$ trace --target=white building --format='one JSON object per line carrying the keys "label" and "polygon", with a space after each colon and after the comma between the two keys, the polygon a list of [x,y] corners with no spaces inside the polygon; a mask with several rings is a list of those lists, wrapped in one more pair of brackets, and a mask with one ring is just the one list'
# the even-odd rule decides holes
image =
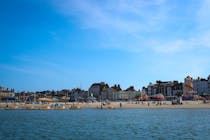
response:
{"label": "white building", "polygon": [[142,93],[139,91],[121,91],[123,90],[119,91],[115,91],[117,90],[110,88],[106,88],[108,89],[104,89],[102,92],[102,99],[104,100],[106,99],[114,101],[121,100],[134,100],[137,94],[138,95]]}
{"label": "white building", "polygon": [[208,80],[204,79],[205,78],[200,78],[198,77],[197,79],[193,79],[193,86],[194,90],[197,95],[205,95],[209,93],[208,86]]}
{"label": "white building", "polygon": [[208,94],[210,94],[210,74],[208,77]]}

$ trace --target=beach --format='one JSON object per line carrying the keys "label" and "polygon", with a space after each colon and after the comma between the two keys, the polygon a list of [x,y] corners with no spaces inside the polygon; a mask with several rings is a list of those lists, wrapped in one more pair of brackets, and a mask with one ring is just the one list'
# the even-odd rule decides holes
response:
{"label": "beach", "polygon": [[[182,109],[180,108],[187,109],[206,108],[206,109],[209,108],[210,110],[210,104],[208,103],[205,104],[201,101],[184,101],[183,104],[177,105],[172,105],[170,101],[163,101],[162,100],[161,105],[157,102],[149,101],[145,101],[145,102],[112,102],[108,105],[103,106],[103,108],[112,109],[120,109],[118,108],[127,109],[136,109],[140,108],[145,109],[165,109],[163,108],[168,109],[166,108],[171,109]],[[99,108],[101,107],[101,103],[99,102],[95,102],[97,103],[83,103],[77,104],[82,108]],[[123,105],[120,108],[120,103]]]}
{"label": "beach", "polygon": [[172,105],[170,101],[160,101],[162,102],[154,101],[145,101],[141,102],[131,101],[129,102],[110,102],[107,104],[106,104],[99,102],[87,103],[73,102],[75,103],[70,102],[66,103],[60,102],[59,105],[55,105],[59,103],[55,103],[35,104],[15,103],[0,103],[0,109],[3,110],[49,110],[54,110],[52,109],[59,110],[78,109],[124,109],[170,109],[202,109],[202,108],[206,109],[210,109],[210,103],[203,103],[203,101],[183,101],[183,104],[177,105]]}

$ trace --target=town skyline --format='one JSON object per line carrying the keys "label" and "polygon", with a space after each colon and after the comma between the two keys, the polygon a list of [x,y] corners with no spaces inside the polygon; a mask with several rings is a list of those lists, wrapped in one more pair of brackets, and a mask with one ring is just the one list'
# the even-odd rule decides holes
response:
{"label": "town skyline", "polygon": [[188,75],[195,77],[199,76],[204,77],[209,74],[210,64],[210,44],[209,40],[210,32],[210,9],[208,0],[196,1],[187,0],[183,1],[156,0],[146,1],[142,0],[126,1],[116,0],[118,1],[66,0],[61,1],[57,0],[50,1],[46,0],[28,1],[29,0],[16,1],[10,1],[2,0],[0,3],[0,16],[1,20],[0,27],[1,32],[0,43],[0,85],[20,91],[38,91],[51,89],[58,90],[77,87],[87,90],[92,83],[104,81],[110,85],[119,84],[124,89],[132,85],[139,89],[151,82],[155,82],[156,80],[169,81],[173,79],[181,81]]}
{"label": "town skyline", "polygon": [[179,97],[182,97],[186,100],[201,99],[209,99],[210,91],[210,74],[207,78],[203,78],[199,77],[195,79],[192,77],[188,76],[184,78],[184,82],[174,81],[176,80],[168,81],[164,81],[158,80],[154,83],[150,83],[146,86],[145,86],[140,89],[135,88],[134,86],[130,86],[123,90],[119,84],[111,85],[107,83],[103,82],[94,83],[87,89],[76,88],[68,89],[57,90],[31,91],[15,91],[14,89],[10,89],[0,86],[0,101],[6,102],[13,101],[25,102],[26,101],[30,102],[35,101],[40,98],[40,100],[44,100],[51,101],[59,100],[62,102],[67,102],[84,101],[86,102],[94,100],[106,100],[117,101],[122,100],[124,101],[140,99],[143,100],[156,99],[156,97],[168,100],[172,100]]}
{"label": "town skyline", "polygon": [[[196,76],[198,77],[192,77],[188,75],[189,76],[184,77],[183,81],[175,80],[166,80],[168,81],[162,80],[157,80],[149,82],[148,84],[140,87],[137,87],[133,85],[129,85],[128,87],[124,88],[118,83],[112,84],[112,85],[104,81],[96,82],[90,84],[88,88],[83,88],[80,86],[69,88],[68,87],[60,89],[51,89],[33,90],[17,90],[14,88],[6,87],[2,85],[0,85],[1,88],[5,88],[9,90],[11,90],[17,92],[30,92],[28,93],[33,92],[52,91],[57,91],[70,90],[74,90],[78,89],[80,90],[89,91],[90,87],[96,84],[104,84],[108,86],[110,88],[119,89],[123,91],[125,91],[131,89],[135,91],[144,92],[143,90],[147,89],[149,86],[161,83],[175,83],[175,85],[180,84],[179,86],[182,87],[184,86],[185,81],[187,78],[191,78],[194,81],[197,81],[194,84],[198,84],[199,85],[195,85],[195,90],[200,90],[200,89],[197,88],[201,88],[201,90],[204,90],[202,88],[206,88],[206,90],[210,90],[209,84],[208,84],[210,77],[210,73],[208,76],[204,77]],[[204,81],[206,82],[206,83],[201,82]],[[197,83],[198,80],[198,82],[200,82],[202,83]],[[205,86],[203,85],[204,83],[205,85]],[[198,86],[200,87],[197,87]]]}

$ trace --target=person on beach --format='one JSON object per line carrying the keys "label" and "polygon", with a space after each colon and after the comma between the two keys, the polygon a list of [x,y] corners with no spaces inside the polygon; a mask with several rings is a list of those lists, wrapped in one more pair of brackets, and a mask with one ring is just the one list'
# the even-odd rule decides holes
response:
{"label": "person on beach", "polygon": [[120,101],[120,108],[122,108],[122,103]]}

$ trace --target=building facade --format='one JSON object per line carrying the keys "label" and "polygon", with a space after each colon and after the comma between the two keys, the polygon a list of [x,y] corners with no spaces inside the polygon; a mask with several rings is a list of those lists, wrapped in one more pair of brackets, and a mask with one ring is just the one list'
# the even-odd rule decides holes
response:
{"label": "building facade", "polygon": [[139,91],[122,90],[117,90],[112,88],[107,88],[103,90],[102,93],[102,100],[106,100],[107,98],[107,100],[116,101],[121,100],[125,101],[130,100],[135,100],[135,97],[140,94],[142,93]]}
{"label": "building facade", "polygon": [[208,80],[203,78],[199,78],[199,76],[197,79],[193,79],[193,88],[195,92],[195,94],[200,95],[205,95],[209,94],[208,85]]}
{"label": "building facade", "polygon": [[186,96],[193,96],[191,95],[195,94],[194,88],[193,85],[193,78],[189,76],[188,76],[184,79],[183,90],[183,95]]}
{"label": "building facade", "polygon": [[92,84],[88,91],[89,92],[89,96],[92,96],[92,94],[95,98],[100,99],[102,95],[102,92],[106,92],[107,94],[107,91],[105,91],[109,88],[108,84],[107,84],[103,82],[99,83],[96,83]]}
{"label": "building facade", "polygon": [[0,87],[0,101],[4,102],[5,101],[15,101],[15,95],[14,90],[4,89],[6,88]]}
{"label": "building facade", "polygon": [[208,94],[210,94],[210,74],[208,77]]}
{"label": "building facade", "polygon": [[183,84],[178,82],[179,81],[156,81],[156,83],[154,84],[150,83],[147,88],[144,89],[144,92],[147,92],[147,95],[150,96],[157,94],[162,94],[167,97],[175,96],[180,93],[183,93]]}
{"label": "building facade", "polygon": [[79,101],[83,101],[87,100],[88,96],[88,91],[85,91],[78,88],[74,89],[71,90],[70,99],[71,102]]}

